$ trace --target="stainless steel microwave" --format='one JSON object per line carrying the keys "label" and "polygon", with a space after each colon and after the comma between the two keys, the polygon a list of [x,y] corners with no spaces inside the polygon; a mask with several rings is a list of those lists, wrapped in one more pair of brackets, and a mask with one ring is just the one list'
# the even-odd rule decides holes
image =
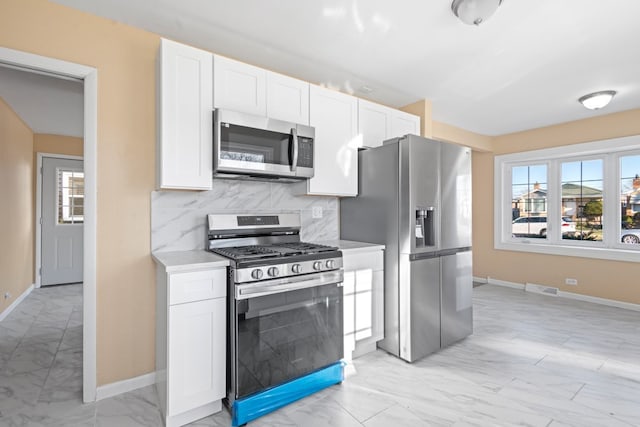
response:
{"label": "stainless steel microwave", "polygon": [[314,177],[314,142],[315,132],[314,127],[216,108],[213,113],[214,120],[213,171],[214,177],[243,179],[274,180],[292,182]]}

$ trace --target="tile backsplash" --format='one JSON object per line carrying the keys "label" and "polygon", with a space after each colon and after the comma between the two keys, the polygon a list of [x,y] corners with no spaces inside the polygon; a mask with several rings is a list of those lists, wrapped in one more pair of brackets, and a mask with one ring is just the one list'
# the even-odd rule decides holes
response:
{"label": "tile backsplash", "polygon": [[[199,192],[191,191],[152,191],[151,196],[151,251],[174,251],[203,249],[205,245],[206,231],[206,215],[212,213],[259,213],[299,212],[301,217],[301,241],[317,241],[339,239],[339,203],[337,197],[317,196],[294,196],[294,184],[214,179],[212,190]],[[322,218],[312,218],[312,208],[322,208]]]}

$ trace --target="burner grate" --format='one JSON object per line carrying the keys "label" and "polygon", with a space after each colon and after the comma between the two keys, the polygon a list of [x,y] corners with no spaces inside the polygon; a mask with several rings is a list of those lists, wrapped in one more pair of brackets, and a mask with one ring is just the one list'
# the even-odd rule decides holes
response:
{"label": "burner grate", "polygon": [[284,257],[307,254],[313,254],[338,250],[338,248],[324,245],[302,242],[294,242],[290,243],[284,243],[268,245],[256,245],[229,247],[212,248],[211,251],[220,255],[236,260],[262,259],[280,257]]}
{"label": "burner grate", "polygon": [[249,245],[251,246],[224,247],[220,248],[212,248],[210,251],[235,260],[240,259],[249,259],[256,258],[258,259],[275,257],[282,256],[279,252],[274,251],[267,246]]}

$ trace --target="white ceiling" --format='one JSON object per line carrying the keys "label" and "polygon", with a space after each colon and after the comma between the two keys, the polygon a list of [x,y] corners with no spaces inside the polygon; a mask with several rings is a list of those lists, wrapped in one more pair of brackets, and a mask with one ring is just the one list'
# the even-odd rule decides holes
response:
{"label": "white ceiling", "polygon": [[[59,3],[151,31],[167,37],[256,65],[397,107],[423,99],[433,101],[433,119],[483,134],[497,135],[640,107],[640,0],[505,0],[493,17],[478,27],[465,25],[451,13],[450,0],[236,0],[53,0]],[[619,91],[610,106],[598,111],[588,111],[577,103],[577,98],[589,92],[609,89]],[[364,85],[374,91],[366,94],[358,90]]]}
{"label": "white ceiling", "polygon": [[5,67],[0,65],[0,98],[3,98],[31,129],[35,133],[40,133],[83,137],[83,86],[81,81],[63,79]]}

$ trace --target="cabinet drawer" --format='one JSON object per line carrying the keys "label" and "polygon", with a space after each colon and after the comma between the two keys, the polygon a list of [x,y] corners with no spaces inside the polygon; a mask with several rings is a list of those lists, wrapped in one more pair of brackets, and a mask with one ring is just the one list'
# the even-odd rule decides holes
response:
{"label": "cabinet drawer", "polygon": [[351,253],[347,252],[343,252],[343,266],[345,271],[351,271],[363,269],[371,269],[375,271],[383,269],[383,250],[374,250],[376,251]]}
{"label": "cabinet drawer", "polygon": [[226,296],[226,268],[219,268],[219,269],[191,272],[170,274],[169,278],[169,305],[178,304]]}

